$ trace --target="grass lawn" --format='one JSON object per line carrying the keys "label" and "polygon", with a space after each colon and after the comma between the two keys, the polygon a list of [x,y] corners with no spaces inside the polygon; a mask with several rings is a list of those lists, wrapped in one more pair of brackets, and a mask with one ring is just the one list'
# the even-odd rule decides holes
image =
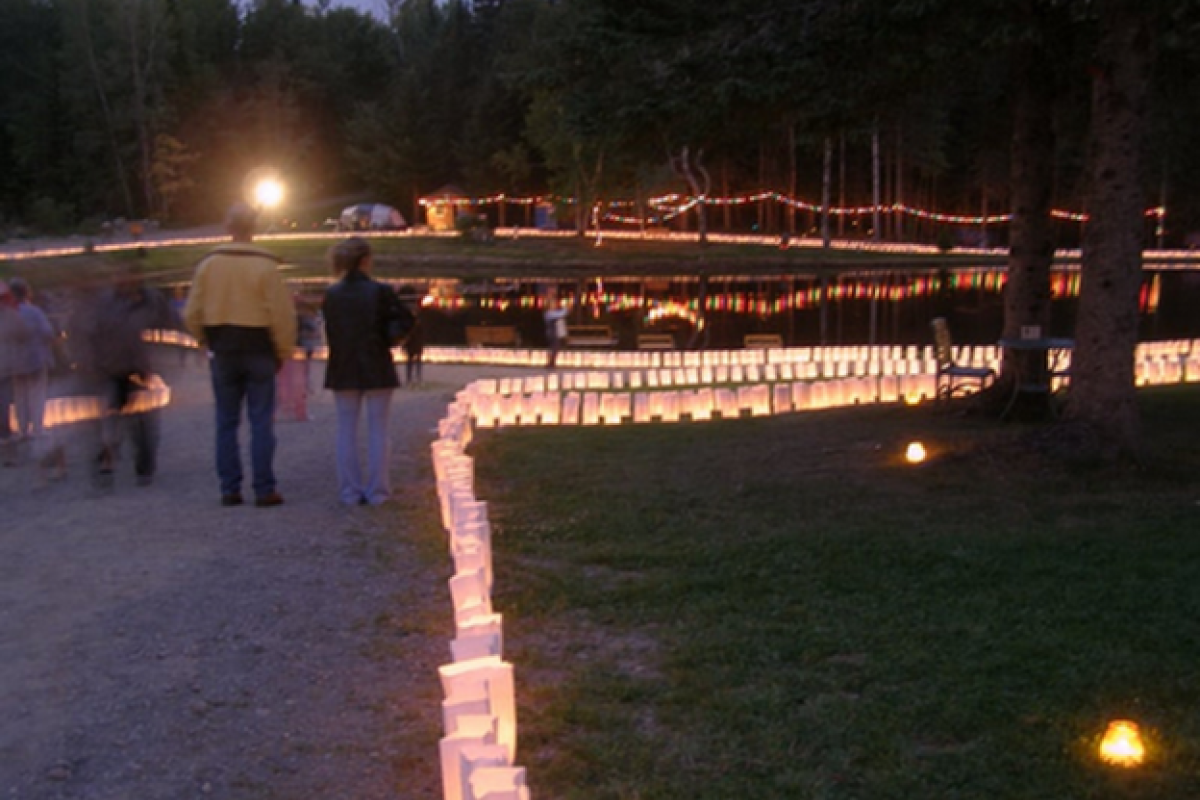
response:
{"label": "grass lawn", "polygon": [[[536,796],[559,798],[845,798],[921,800],[939,798],[1200,798],[1200,422],[1200,390],[1172,388],[1144,393],[1147,460],[1137,469],[1063,462],[1046,436],[1047,429],[910,409],[873,407],[752,420],[661,426],[485,431],[477,438],[478,496],[488,501],[496,540],[496,608],[505,614],[506,654],[517,666],[521,753]],[[1094,753],[1108,719],[1136,719],[1148,739],[1148,764],[1127,772],[1100,764]],[[902,463],[903,444],[915,437],[924,441],[934,457],[920,468]]]}
{"label": "grass lawn", "polygon": [[[692,243],[607,239],[604,247],[596,248],[592,240],[569,237],[560,239],[504,238],[484,244],[460,238],[413,237],[372,239],[376,274],[386,278],[459,278],[467,280],[501,277],[604,277],[616,275],[681,275],[705,273],[712,275],[812,273],[819,270],[943,268],[986,266],[1000,267],[1006,262],[1002,256],[955,253],[906,255],[848,250],[825,251],[818,248],[794,248],[785,252],[758,245],[714,245],[704,248]],[[197,262],[212,249],[212,245],[146,248],[140,255],[134,249],[102,254],[0,262],[0,279],[20,275],[43,287],[85,281],[108,261],[135,261],[148,276],[164,281],[189,280]],[[284,259],[292,276],[329,275],[325,254],[336,238],[287,240],[260,239],[257,243]]]}

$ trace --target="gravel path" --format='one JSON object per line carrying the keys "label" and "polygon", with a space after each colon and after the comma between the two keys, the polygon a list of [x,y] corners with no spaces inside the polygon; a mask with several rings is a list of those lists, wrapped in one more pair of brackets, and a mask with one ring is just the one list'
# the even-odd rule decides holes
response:
{"label": "gravel path", "polygon": [[438,526],[428,453],[433,428],[457,388],[480,371],[428,366],[425,388],[397,392],[393,419],[395,500],[385,507],[344,508],[336,502],[332,450],[334,431],[331,394],[320,390],[309,404],[314,421],[279,423],[276,468],[286,505],[269,509],[220,507],[212,454],[212,407],[206,367],[192,354],[188,366],[166,371],[174,402],[164,413],[159,474],[151,487],[136,487],[129,455],[120,463],[112,491],[94,490],[83,466],[88,443],[82,428],[68,438],[69,474],[64,482],[39,485],[32,466],[0,471],[0,796],[10,798],[351,798],[440,798],[437,758],[441,695],[435,668],[447,660],[452,618],[445,582],[451,567]]}

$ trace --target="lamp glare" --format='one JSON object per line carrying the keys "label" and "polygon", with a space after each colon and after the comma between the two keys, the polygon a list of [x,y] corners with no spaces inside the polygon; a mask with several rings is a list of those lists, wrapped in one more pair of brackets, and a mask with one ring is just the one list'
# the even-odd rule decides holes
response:
{"label": "lamp glare", "polygon": [[278,180],[272,179],[264,179],[257,184],[254,191],[256,203],[263,208],[273,208],[279,205],[283,198],[284,191],[283,186]]}

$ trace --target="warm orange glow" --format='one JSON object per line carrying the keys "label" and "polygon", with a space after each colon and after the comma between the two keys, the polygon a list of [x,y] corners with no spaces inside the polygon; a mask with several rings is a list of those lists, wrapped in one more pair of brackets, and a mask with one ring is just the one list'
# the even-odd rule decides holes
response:
{"label": "warm orange glow", "polygon": [[909,464],[916,464],[924,462],[927,455],[926,450],[922,443],[914,441],[907,446],[905,457]]}
{"label": "warm orange glow", "polygon": [[1126,720],[1117,720],[1110,722],[1100,746],[1100,755],[1102,760],[1115,766],[1134,767],[1142,763],[1145,756],[1145,750],[1137,724]]}
{"label": "warm orange glow", "polygon": [[278,206],[282,201],[284,194],[283,184],[275,178],[264,178],[257,183],[254,188],[255,203],[260,207],[268,209]]}

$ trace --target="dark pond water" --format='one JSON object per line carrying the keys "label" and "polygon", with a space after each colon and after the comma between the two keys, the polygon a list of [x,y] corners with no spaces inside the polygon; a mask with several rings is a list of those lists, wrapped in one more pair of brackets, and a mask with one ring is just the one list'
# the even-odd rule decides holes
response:
{"label": "dark pond water", "polygon": [[[828,279],[801,276],[713,277],[703,281],[693,277],[618,278],[571,281],[518,280],[466,283],[454,281],[415,282],[406,287],[427,297],[421,313],[431,345],[465,345],[467,326],[512,326],[525,346],[541,347],[545,342],[542,319],[545,291],[552,284],[569,308],[571,325],[608,325],[619,339],[621,349],[636,349],[639,333],[671,333],[677,347],[739,348],[747,334],[771,333],[780,335],[785,345],[928,344],[930,319],[945,316],[958,343],[991,344],[999,337],[1003,320],[1004,270],[963,269],[950,272],[844,274]],[[1142,341],[1200,337],[1200,270],[1146,270],[1140,297]],[[1061,271],[1053,274],[1051,336],[1071,336],[1073,331],[1079,288],[1078,271]]]}

